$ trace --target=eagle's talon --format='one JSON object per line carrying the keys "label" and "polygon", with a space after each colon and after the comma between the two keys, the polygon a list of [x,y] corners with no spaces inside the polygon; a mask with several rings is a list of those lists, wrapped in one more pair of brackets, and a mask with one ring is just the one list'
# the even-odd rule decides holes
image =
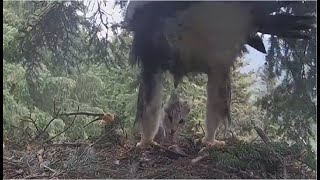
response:
{"label": "eagle's talon", "polygon": [[221,146],[225,146],[226,144],[226,142],[224,141],[220,141],[215,139],[212,141],[213,140],[208,140],[204,138],[201,140],[201,142],[202,144],[207,147],[210,147],[219,146],[217,147]]}
{"label": "eagle's talon", "polygon": [[152,140],[152,141],[147,142],[143,141],[138,142],[136,145],[136,147],[139,147],[143,149],[148,148],[152,148],[152,146],[159,146],[159,144]]}

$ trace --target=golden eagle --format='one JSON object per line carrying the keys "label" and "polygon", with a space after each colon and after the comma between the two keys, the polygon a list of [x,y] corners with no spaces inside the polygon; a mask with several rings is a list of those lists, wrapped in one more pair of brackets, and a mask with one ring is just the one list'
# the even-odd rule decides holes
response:
{"label": "golden eagle", "polygon": [[175,87],[184,75],[191,72],[206,73],[208,77],[207,89],[206,130],[202,143],[206,145],[215,145],[224,144],[224,142],[216,140],[215,134],[217,128],[226,116],[226,107],[229,101],[228,88],[230,69],[237,57],[243,53],[246,44],[265,54],[266,51],[261,38],[257,33],[274,35],[280,38],[308,39],[307,31],[313,28],[315,17],[308,15],[299,16],[281,12],[281,8],[285,8],[288,4],[301,2],[269,1],[244,2],[218,1],[130,1],[127,7],[125,20],[129,30],[133,32],[133,41],[130,58],[141,66],[141,80],[139,88],[136,119],[139,123],[141,130],[141,141],[136,145],[148,145],[152,143],[159,126],[158,114],[161,108],[162,76],[163,72],[168,71],[175,77]]}

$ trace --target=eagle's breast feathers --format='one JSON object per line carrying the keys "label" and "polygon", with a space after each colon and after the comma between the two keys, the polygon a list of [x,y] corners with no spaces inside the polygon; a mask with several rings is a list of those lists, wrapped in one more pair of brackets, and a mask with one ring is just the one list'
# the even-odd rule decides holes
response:
{"label": "eagle's breast feathers", "polygon": [[306,20],[300,17],[287,15],[281,15],[271,16],[271,12],[276,11],[283,3],[267,2],[220,2],[216,1],[190,2],[146,2],[134,1],[128,6],[126,19],[135,35],[133,46],[133,52],[137,60],[141,56],[146,56],[144,62],[150,65],[152,63],[175,74],[185,74],[189,72],[206,72],[217,65],[230,66],[233,62],[245,49],[244,45],[247,44],[261,52],[266,53],[265,47],[260,36],[256,32],[263,32],[284,37],[289,36],[296,38],[302,38],[307,37],[300,32],[311,27],[310,25],[301,21]]}
{"label": "eagle's breast feathers", "polygon": [[254,33],[251,29],[253,26],[253,19],[247,7],[243,6],[238,2],[234,2],[234,4],[226,4],[222,2],[213,3],[211,2],[203,2],[190,7],[185,10],[180,12],[174,17],[170,17],[166,19],[163,25],[163,34],[171,48],[172,49],[179,54],[179,60],[188,64],[201,63],[206,67],[209,66],[213,66],[217,63],[225,63],[230,64],[239,54],[243,46],[246,42],[248,35]]}

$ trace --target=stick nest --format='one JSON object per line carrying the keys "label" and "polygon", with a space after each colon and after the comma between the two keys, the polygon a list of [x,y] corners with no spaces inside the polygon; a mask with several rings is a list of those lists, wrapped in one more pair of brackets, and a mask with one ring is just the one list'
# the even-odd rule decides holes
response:
{"label": "stick nest", "polygon": [[3,178],[7,179],[16,178],[36,179],[51,178],[66,178],[70,179],[83,178],[118,178],[153,178],[160,179],[178,178],[182,179],[197,178],[207,179],[220,178],[228,178],[237,179],[244,178],[248,179],[259,178],[309,178],[316,178],[316,172],[301,162],[301,156],[303,156],[303,150],[288,146],[283,143],[275,143],[267,145],[264,143],[249,143],[233,139],[229,139],[225,147],[217,148],[203,149],[193,141],[195,137],[182,139],[178,146],[183,153],[176,152],[167,147],[159,146],[144,150],[139,149],[132,145],[123,137],[119,137],[116,142],[79,142],[53,144],[55,143],[46,144],[34,143],[30,144],[25,148],[13,148],[18,146],[8,145],[4,148],[3,163]]}

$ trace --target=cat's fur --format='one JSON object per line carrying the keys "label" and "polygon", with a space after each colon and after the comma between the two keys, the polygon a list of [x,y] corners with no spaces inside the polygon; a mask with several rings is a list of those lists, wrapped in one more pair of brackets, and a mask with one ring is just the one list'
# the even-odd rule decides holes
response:
{"label": "cat's fur", "polygon": [[172,144],[176,143],[177,137],[184,127],[190,112],[191,106],[189,102],[180,100],[179,98],[172,98],[172,96],[165,106],[162,109],[160,114],[159,119],[160,122],[158,131],[155,137],[155,141],[161,143],[168,143]]}

